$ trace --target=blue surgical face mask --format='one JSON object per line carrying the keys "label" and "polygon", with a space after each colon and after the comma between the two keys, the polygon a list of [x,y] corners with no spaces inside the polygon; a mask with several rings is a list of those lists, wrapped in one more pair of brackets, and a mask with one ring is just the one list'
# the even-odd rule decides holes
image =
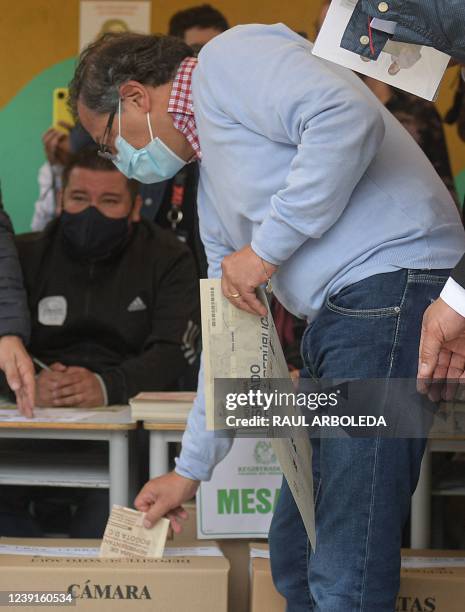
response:
{"label": "blue surgical face mask", "polygon": [[187,163],[175,154],[160,138],[154,138],[150,121],[150,116],[147,112],[147,122],[151,140],[146,146],[140,149],[136,149],[125,140],[121,135],[121,101],[120,99],[118,110],[118,125],[119,133],[114,142],[118,152],[113,162],[120,171],[129,178],[133,178],[145,184],[158,183],[169,179],[176,175]]}

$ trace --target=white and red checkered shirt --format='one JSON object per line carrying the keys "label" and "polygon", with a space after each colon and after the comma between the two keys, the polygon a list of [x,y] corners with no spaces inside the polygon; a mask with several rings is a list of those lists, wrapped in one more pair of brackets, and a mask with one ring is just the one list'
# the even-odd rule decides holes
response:
{"label": "white and red checkered shirt", "polygon": [[196,155],[197,159],[201,160],[201,151],[193,109],[191,82],[193,72],[197,65],[198,59],[193,57],[188,57],[182,61],[175,77],[168,106],[168,112],[172,114],[174,126],[185,136],[191,145]]}

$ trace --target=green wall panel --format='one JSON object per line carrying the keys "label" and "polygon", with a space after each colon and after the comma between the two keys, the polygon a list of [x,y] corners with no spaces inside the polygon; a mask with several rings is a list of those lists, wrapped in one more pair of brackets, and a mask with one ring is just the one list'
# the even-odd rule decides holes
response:
{"label": "green wall panel", "polygon": [[49,68],[30,81],[0,112],[0,179],[2,186],[4,205],[12,220],[17,233],[29,231],[35,202],[38,195],[38,185],[37,178],[38,170],[45,160],[41,139],[42,135],[52,123],[52,92],[57,87],[67,86],[71,78],[75,64],[75,58],[71,58]]}

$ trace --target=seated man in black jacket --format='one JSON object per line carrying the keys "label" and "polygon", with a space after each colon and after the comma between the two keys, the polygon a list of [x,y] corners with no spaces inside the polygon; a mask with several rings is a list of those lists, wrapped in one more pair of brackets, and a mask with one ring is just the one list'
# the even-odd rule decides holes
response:
{"label": "seated man in black jacket", "polygon": [[49,370],[43,369],[37,377],[37,405],[90,407],[100,405],[125,403],[140,391],[172,389],[191,361],[195,360],[195,341],[198,330],[198,279],[191,253],[175,236],[140,217],[141,199],[138,195],[138,184],[122,175],[111,162],[97,156],[95,150],[81,152],[64,170],[60,214],[43,232],[21,235],[16,240],[27,292],[32,322],[30,353],[49,366]]}

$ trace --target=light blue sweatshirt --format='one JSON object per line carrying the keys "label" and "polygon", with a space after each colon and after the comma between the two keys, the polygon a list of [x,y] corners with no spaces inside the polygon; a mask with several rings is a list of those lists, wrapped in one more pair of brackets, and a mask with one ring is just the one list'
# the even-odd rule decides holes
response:
{"label": "light blue sweatshirt", "polygon": [[[282,24],[238,26],[215,38],[202,50],[193,77],[193,103],[202,154],[198,200],[201,236],[206,249],[210,277],[220,277],[223,257],[250,244],[258,256],[281,267],[273,279],[274,292],[278,300],[292,313],[312,321],[324,304],[327,296],[370,276],[403,268],[430,269],[453,268],[465,251],[465,235],[453,199],[424,154],[406,131],[353,72],[312,56],[312,45]],[[206,431],[202,369],[197,399],[190,414],[176,471],[189,478],[209,480],[214,466],[226,455],[231,442]]]}

